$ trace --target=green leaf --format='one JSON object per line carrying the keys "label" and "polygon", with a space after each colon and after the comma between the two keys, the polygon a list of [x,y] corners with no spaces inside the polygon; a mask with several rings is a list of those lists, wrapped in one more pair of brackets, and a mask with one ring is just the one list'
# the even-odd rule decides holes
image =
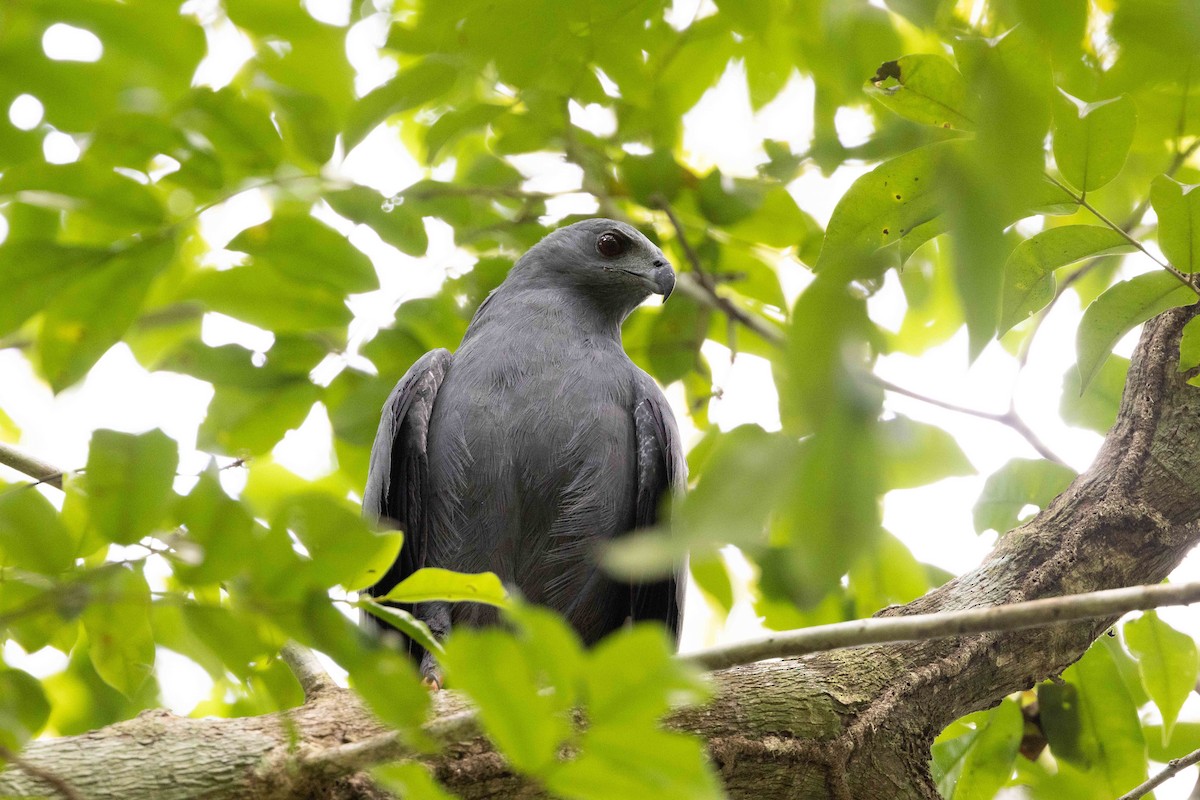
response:
{"label": "green leaf", "polygon": [[273,331],[301,332],[315,330],[345,328],[353,317],[345,302],[344,296],[323,286],[299,283],[288,279],[273,270],[252,266],[243,266],[221,271],[206,269],[197,272],[185,289],[186,295],[205,304],[209,310],[220,312]]}
{"label": "green leaf", "polygon": [[674,705],[699,702],[710,694],[698,673],[673,658],[674,647],[661,624],[644,623],[622,629],[603,639],[587,657],[585,681],[585,700],[590,725],[594,728],[605,726],[630,726],[639,721],[651,726]]}
{"label": "green leaf", "polygon": [[1133,252],[1136,248],[1121,234],[1107,227],[1084,225],[1070,225],[1050,228],[1019,243],[1005,263],[1000,332],[1004,332],[1045,306],[1052,300],[1055,292],[1054,270],[1084,259],[1113,254]]}
{"label": "green leaf", "polygon": [[1060,89],[1054,101],[1054,121],[1053,150],[1059,171],[1071,184],[1084,193],[1098,189],[1110,182],[1121,171],[1133,140],[1136,123],[1136,109],[1133,101],[1126,95],[1088,104]]}
{"label": "green leaf", "polygon": [[1200,669],[1196,645],[1192,638],[1162,621],[1154,611],[1146,611],[1138,618],[1125,623],[1123,630],[1125,642],[1137,660],[1139,674],[1144,687],[1159,709],[1163,717],[1162,738],[1163,743],[1169,740],[1182,705],[1195,688]]}
{"label": "green leaf", "polygon": [[699,555],[689,560],[688,566],[692,576],[705,598],[720,614],[728,615],[734,603],[732,583],[724,560],[719,553],[708,555]]}
{"label": "green leaf", "polygon": [[1129,359],[1113,356],[1107,360],[1084,392],[1080,391],[1078,370],[1072,367],[1067,370],[1063,377],[1063,385],[1059,411],[1063,421],[1071,425],[1090,429],[1101,434],[1106,434],[1115,422],[1123,392],[1130,363]]}
{"label": "green leaf", "polygon": [[357,606],[386,623],[396,628],[425,649],[435,654],[440,654],[443,650],[440,640],[435,637],[426,623],[415,617],[412,613],[391,605],[383,605],[364,595],[360,595]]}
{"label": "green leaf", "polygon": [[108,260],[112,255],[110,251],[99,248],[64,246],[51,241],[26,239],[6,242],[0,248],[0,263],[4,264],[4,274],[6,301],[0,305],[0,335],[8,334],[41,309],[73,281],[77,280]]}
{"label": "green leaf", "polygon": [[411,762],[404,762],[373,767],[370,771],[372,779],[388,790],[405,800],[456,800],[455,796],[443,790],[431,774],[429,769],[422,764]]}
{"label": "green leaf", "polygon": [[101,429],[92,434],[85,479],[90,520],[99,533],[110,541],[120,544],[132,544],[154,531],[162,519],[173,496],[172,487],[178,462],[177,443],[158,429],[142,434],[131,434]]}
{"label": "green leaf", "polygon": [[974,509],[974,526],[979,534],[991,529],[1003,534],[1021,524],[1021,512],[1028,504],[1044,508],[1069,485],[1076,475],[1075,471],[1065,466],[1046,460],[1012,459],[988,478]]}
{"label": "green leaf", "polygon": [[112,345],[118,342],[139,314],[152,281],[169,264],[175,253],[174,240],[151,240],[113,253],[107,262],[73,282],[47,303],[37,344],[40,369],[56,392],[77,382]]}
{"label": "green leaf", "polygon": [[1153,180],[1151,187],[1151,201],[1158,218],[1158,240],[1163,253],[1174,267],[1184,273],[1200,272],[1200,192],[1195,191],[1196,185],[1182,184],[1163,174]]}
{"label": "green leaf", "polygon": [[[915,149],[881,164],[855,181],[838,202],[826,230],[825,241],[813,270],[833,272],[836,277],[847,279],[879,275],[889,266],[902,264],[896,245],[922,227],[933,223],[942,212],[943,206],[935,179],[950,157],[962,148],[959,142],[944,142]],[[930,239],[930,231],[921,232],[922,242]]]}
{"label": "green leaf", "polygon": [[481,629],[459,628],[445,642],[445,652],[439,663],[445,668],[450,685],[465,692],[477,705],[481,724],[491,739],[515,768],[537,777],[547,772],[556,764],[559,747],[571,733],[571,721],[567,713],[571,699],[562,697],[557,693],[542,693],[541,671],[531,651],[536,644],[523,647],[511,633],[494,627]]}
{"label": "green leaf", "polygon": [[229,497],[222,489],[214,464],[202,474],[193,490],[178,502],[178,518],[186,528],[187,545],[176,544],[175,549],[180,557],[174,565],[175,576],[187,584],[211,584],[226,580],[239,573],[254,555],[253,518],[243,506]]}
{"label": "green leaf", "polygon": [[898,416],[880,424],[880,448],[884,463],[884,482],[889,489],[903,489],[926,485],[950,477],[975,474],[975,470],[954,438],[943,429],[902,416]]}
{"label": "green leaf", "polygon": [[460,73],[460,66],[450,61],[437,57],[428,57],[421,61],[402,67],[397,75],[389,81],[366,95],[352,109],[344,134],[345,146],[348,151],[356,146],[368,133],[391,116],[427,103],[445,94],[452,88]]}
{"label": "green leaf", "polygon": [[245,389],[235,386],[217,385],[206,416],[199,429],[197,439],[198,446],[211,452],[235,456],[264,454],[275,446],[288,431],[300,427],[321,395],[321,390],[305,378],[267,389]]}
{"label": "green leaf", "polygon": [[728,226],[750,217],[762,205],[764,198],[764,185],[757,181],[740,178],[724,177],[719,170],[714,169],[701,180],[697,188],[697,200],[704,217],[716,225]]}
{"label": "green leaf", "polygon": [[695,738],[651,728],[638,730],[636,737],[617,726],[588,727],[580,738],[581,755],[551,771],[546,783],[556,795],[575,800],[623,800],[634,797],[649,797],[677,800],[716,800],[725,796],[718,779],[701,743]]}
{"label": "green leaf", "polygon": [[151,190],[138,182],[102,166],[85,161],[63,164],[50,164],[39,161],[29,161],[5,171],[0,177],[0,197],[7,196],[18,201],[66,212],[84,214],[123,231],[151,228],[162,223],[164,219],[163,208]]}
{"label": "green leaf", "polygon": [[351,591],[365,588],[378,582],[395,561],[403,539],[399,533],[377,533],[365,522],[356,506],[323,493],[309,492],[284,503],[273,522],[282,523],[292,532],[308,552],[313,564],[311,579],[323,585],[338,584]]}
{"label": "green leaf", "polygon": [[1042,684],[1038,689],[1042,725],[1054,754],[1064,769],[1081,772],[1093,781],[1105,796],[1116,797],[1145,780],[1147,773],[1146,747],[1135,704],[1122,679],[1108,647],[1118,646],[1102,636],[1078,662],[1063,672],[1064,685]]}
{"label": "green leaf", "polygon": [[1005,699],[998,707],[977,718],[975,729],[956,738],[936,743],[932,749],[932,767],[939,792],[945,800],[966,800],[970,798],[992,798],[1000,788],[1008,783],[1024,732],[1024,720],[1018,704],[1013,699]]}
{"label": "green leaf", "polygon": [[974,124],[966,113],[967,83],[949,60],[939,55],[908,55],[894,61],[884,62],[866,85],[866,92],[887,108],[906,118],[922,124],[968,131],[974,129]]}
{"label": "green leaf", "polygon": [[155,659],[155,645],[150,620],[150,589],[140,571],[119,567],[113,569],[108,580],[97,588],[97,593],[83,613],[83,624],[89,640],[89,652],[96,671],[104,682],[131,698],[151,675]]}
{"label": "green leaf", "polygon": [[307,214],[278,213],[266,223],[244,230],[227,245],[227,249],[245,252],[256,262],[269,266],[285,277],[300,284],[319,284],[342,294],[367,292],[379,288],[375,270],[368,257],[350,244],[345,237]]}
{"label": "green leaf", "polygon": [[502,607],[509,605],[509,597],[498,577],[492,572],[472,574],[459,573],[439,568],[428,567],[419,569],[377,600],[382,601],[412,603],[436,600],[477,602]]}
{"label": "green leaf", "polygon": [[6,668],[0,670],[0,745],[11,752],[19,751],[23,745],[41,731],[49,718],[50,706],[40,682],[24,671]]}
{"label": "green leaf", "polygon": [[1183,285],[1171,273],[1158,270],[1116,284],[1101,295],[1085,311],[1077,333],[1077,363],[1080,376],[1081,389],[1085,390],[1117,343],[1132,328],[1171,308],[1196,302],[1197,296],[1195,290]]}
{"label": "green leaf", "polygon": [[387,243],[412,256],[424,256],[428,247],[428,239],[421,213],[398,198],[394,200],[385,198],[372,188],[356,186],[349,189],[328,193],[324,197],[336,213],[357,223],[368,225]]}
{"label": "green leaf", "polygon": [[77,546],[75,539],[50,502],[32,487],[14,486],[0,484],[0,563],[50,575],[58,574],[70,568],[74,562]]}
{"label": "green leaf", "polygon": [[484,127],[509,110],[509,106],[486,103],[477,103],[462,109],[454,109],[444,112],[428,129],[425,134],[426,164],[432,164],[436,162],[442,149],[467,133]]}

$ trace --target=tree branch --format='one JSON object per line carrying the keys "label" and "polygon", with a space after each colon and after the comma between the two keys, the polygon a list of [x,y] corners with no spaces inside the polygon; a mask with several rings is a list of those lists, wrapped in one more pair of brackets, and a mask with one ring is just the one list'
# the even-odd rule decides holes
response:
{"label": "tree branch", "polygon": [[311,650],[295,642],[288,642],[280,649],[280,657],[300,683],[306,702],[310,701],[315,695],[337,685]]}
{"label": "tree branch", "polygon": [[1163,770],[1142,784],[1118,798],[1118,800],[1138,800],[1169,779],[1188,767],[1200,763],[1200,749],[1182,757],[1171,760]]}
{"label": "tree branch", "polygon": [[971,634],[1029,629],[1086,619],[1113,617],[1132,611],[1200,602],[1200,582],[1169,585],[1157,584],[1099,591],[965,610],[905,616],[876,617],[783,632],[695,652],[681,658],[701,668],[712,671],[772,658],[793,657],[862,645],[921,640],[925,641]]}
{"label": "tree branch", "polygon": [[34,479],[39,483],[45,483],[59,489],[63,488],[62,481],[63,471],[11,445],[0,443],[0,464],[10,467]]}

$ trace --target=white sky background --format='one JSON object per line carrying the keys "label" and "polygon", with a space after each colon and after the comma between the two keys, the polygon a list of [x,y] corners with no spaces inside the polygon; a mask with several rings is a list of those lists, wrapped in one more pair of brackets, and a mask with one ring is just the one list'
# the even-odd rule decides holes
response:
{"label": "white sky background", "polygon": [[[208,458],[195,450],[196,433],[212,394],[210,386],[187,376],[143,371],[123,344],[106,354],[82,383],[55,396],[34,374],[19,350],[0,351],[0,406],[21,430],[20,446],[68,470],[84,465],[90,433],[99,427],[138,432],[159,427],[181,444],[181,474],[199,473]],[[899,355],[882,357],[877,371],[883,378],[920,393],[972,408],[1003,412],[1014,395],[1019,413],[1051,449],[1080,471],[1089,465],[1102,437],[1064,424],[1057,415],[1063,373],[1074,363],[1074,336],[1082,312],[1069,292],[1045,321],[1026,367],[1018,374],[1015,360],[994,342],[969,365],[965,330],[918,358]],[[987,476],[1013,457],[1036,457],[1027,443],[1008,428],[889,394],[886,409],[943,427],[956,438],[979,474],[888,494],[884,500],[884,524],[922,560],[958,574],[977,565],[996,538],[974,534],[971,510]],[[741,65],[736,63],[685,117],[684,161],[696,171],[718,166],[724,174],[753,176],[766,156],[757,145],[764,137],[785,141],[797,152],[806,150],[812,133],[812,82],[796,75],[777,99],[756,114],[750,108]],[[376,262],[381,290],[349,300],[357,318],[351,329],[352,347],[390,322],[399,302],[435,292],[444,277],[468,269],[474,258],[454,246],[451,228],[439,221],[427,221],[431,247],[425,260],[404,256],[365,227],[356,228],[323,214]],[[723,396],[710,402],[710,419],[724,430],[749,421],[778,430],[777,396],[767,361],[744,353],[730,363],[728,349],[710,341],[703,347]],[[426,175],[389,129],[377,130],[335,172],[392,194]],[[332,468],[331,429],[323,407],[317,406],[301,428],[288,434],[274,452],[275,459],[304,477],[317,478]],[[683,649],[757,634],[762,629],[744,596],[725,626],[718,624],[695,591],[689,595]],[[847,165],[827,179],[813,166],[788,187],[799,204],[824,224],[844,191],[868,167]],[[161,648],[159,670],[168,707],[183,714],[207,697],[212,683],[198,666]],[[216,247],[270,215],[264,194],[252,190],[201,216],[205,237]],[[360,23],[351,33],[348,51],[360,75],[360,93],[387,79],[395,68],[370,46],[385,31],[382,16]],[[580,171],[552,154],[534,154],[513,159],[534,191],[567,192],[579,189]],[[229,23],[210,29],[210,42],[219,43],[221,58],[207,60],[197,77],[198,83],[224,85],[252,50]],[[203,339],[210,345],[233,342],[264,351],[274,339],[270,333],[212,313],[204,320]],[[54,26],[43,42],[50,57],[92,60],[103,56],[98,41],[67,26]],[[894,273],[869,305],[873,320],[890,329],[898,327],[905,305]],[[4,656],[41,676],[62,669],[66,658],[50,649],[28,656],[10,642]],[[838,134],[847,146],[862,142],[872,131],[866,112],[844,109],[837,116]],[[572,106],[573,122],[602,134],[613,131],[615,119],[607,108]],[[78,157],[79,144],[64,134],[51,134],[44,143],[48,161],[71,161]],[[306,4],[320,19],[345,23],[350,6],[343,0],[311,0]],[[809,280],[807,269],[789,257],[779,271],[790,300]],[[595,201],[578,193],[550,203],[552,216],[595,211]],[[7,114],[20,127],[37,125],[41,105],[22,97]],[[1163,609],[1162,618],[1194,635],[1200,634],[1196,613],[1186,609]],[[1158,794],[1164,798],[1185,796],[1195,779],[1191,770]],[[703,0],[676,0],[672,19],[685,25]],[[1171,579],[1200,580],[1200,558],[1190,556]],[[686,427],[682,389],[676,385],[667,392]],[[1147,259],[1128,258],[1126,269],[1131,275],[1152,268]],[[222,473],[229,489],[236,492],[244,478],[233,469]],[[1200,705],[1193,696],[1182,717],[1200,720]],[[740,574],[750,574],[746,561],[731,553],[731,563]],[[1116,348],[1123,356],[1132,352],[1133,333]],[[324,364],[320,376],[328,380],[341,364]],[[181,477],[177,489],[186,490],[193,480]],[[211,5],[214,0],[195,0],[197,8]]]}

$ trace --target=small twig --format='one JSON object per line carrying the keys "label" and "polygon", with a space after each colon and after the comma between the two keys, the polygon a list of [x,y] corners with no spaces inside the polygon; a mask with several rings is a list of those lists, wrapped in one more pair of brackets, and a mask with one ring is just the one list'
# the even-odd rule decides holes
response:
{"label": "small twig", "polygon": [[289,641],[280,649],[280,657],[300,683],[306,702],[325,690],[336,686],[336,684],[324,668],[311,650],[297,643]]}
{"label": "small twig", "polygon": [[1044,458],[1065,466],[1068,464],[1042,442],[1024,420],[1010,407],[1009,411],[1003,413],[991,412],[955,404],[918,393],[890,382],[872,373],[868,373],[869,377],[886,391],[903,395],[921,402],[948,410],[1005,425],[1021,436]]}
{"label": "small twig", "polygon": [[[394,733],[388,733],[344,745],[301,753],[299,757],[300,766],[319,771],[328,771],[340,774],[362,770],[378,764],[414,757],[419,754],[416,748]],[[467,710],[434,719],[422,727],[422,731],[437,744],[444,745],[467,741],[482,735],[478,723],[478,718],[475,710]]]}
{"label": "small twig", "polygon": [[24,759],[18,754],[0,744],[0,760],[7,761],[33,778],[51,787],[55,792],[68,800],[85,800],[84,796],[67,781],[54,773]]}
{"label": "small twig", "polygon": [[45,483],[59,489],[63,488],[62,480],[63,476],[63,471],[13,446],[0,442],[0,464],[10,467],[34,479],[39,483]]}
{"label": "small twig", "polygon": [[1200,602],[1200,582],[1180,584],[1161,584],[1114,589],[957,611],[905,616],[868,618],[777,633],[747,641],[725,645],[682,656],[682,660],[706,670],[717,670],[771,658],[792,657],[862,645],[919,640],[924,641],[963,635],[1036,628],[1071,621],[1117,616],[1132,611]]}
{"label": "small twig", "polygon": [[760,318],[741,309],[728,298],[718,292],[713,276],[706,270],[698,254],[687,238],[685,230],[670,204],[662,196],[656,196],[652,202],[665,213],[675,231],[678,240],[694,276],[694,281],[687,281],[685,276],[680,276],[678,286],[683,292],[716,310],[752,331],[771,344],[781,346],[784,342],[784,334]]}
{"label": "small twig", "polygon": [[1072,198],[1076,203],[1090,212],[1109,228],[1120,235],[1131,245],[1171,274],[1184,285],[1196,292],[1196,287],[1188,276],[1181,272],[1168,262],[1160,259],[1148,251],[1146,247],[1123,227],[1114,222],[1087,201],[1083,195],[1077,194],[1062,182],[1047,174],[1047,178],[1056,186]]}
{"label": "small twig", "polygon": [[1180,758],[1171,760],[1165,768],[1157,774],[1127,793],[1121,796],[1118,800],[1136,800],[1143,797],[1169,779],[1173,777],[1187,767],[1200,763],[1200,749]]}

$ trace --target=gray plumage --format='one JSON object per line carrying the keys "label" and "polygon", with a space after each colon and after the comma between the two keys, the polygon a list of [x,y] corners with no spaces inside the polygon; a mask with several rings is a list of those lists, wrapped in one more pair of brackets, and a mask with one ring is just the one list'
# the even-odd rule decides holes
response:
{"label": "gray plumage", "polygon": [[[661,251],[629,224],[595,218],[557,230],[529,250],[478,310],[455,354],[442,349],[426,353],[399,382],[386,403],[371,457],[363,508],[367,517],[392,521],[407,533],[400,557],[371,593],[380,595],[420,567],[435,566],[466,572],[492,571],[526,598],[561,612],[589,644],[630,620],[660,620],[676,638],[680,627],[676,579],[626,585],[609,578],[596,562],[600,545],[625,532],[654,524],[665,493],[683,488],[687,472],[673,415],[657,384],[630,361],[621,346],[620,324],[652,292],[669,296],[675,276]],[[441,637],[457,626],[494,623],[495,609],[481,604],[422,603],[412,610]],[[426,656],[421,663],[425,677],[440,682],[435,663]],[[424,655],[410,642],[415,658]]]}

